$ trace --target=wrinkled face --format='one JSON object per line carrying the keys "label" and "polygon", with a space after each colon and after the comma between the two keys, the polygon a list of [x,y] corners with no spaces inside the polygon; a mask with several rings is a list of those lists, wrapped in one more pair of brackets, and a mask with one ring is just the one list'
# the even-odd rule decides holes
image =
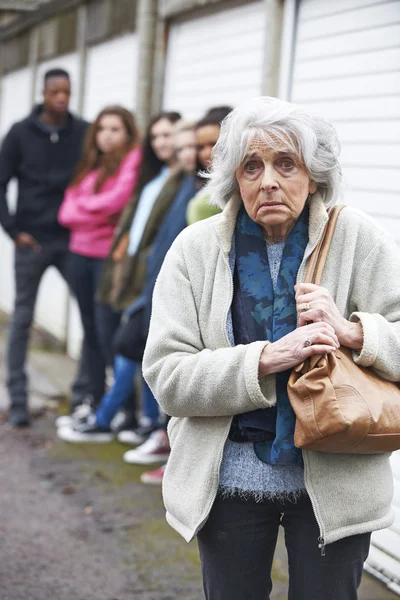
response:
{"label": "wrinkled face", "polygon": [[196,135],[194,130],[180,132],[174,135],[174,147],[178,163],[186,172],[194,172],[196,165]]}
{"label": "wrinkled face", "polygon": [[211,158],[213,149],[218,140],[220,132],[220,125],[207,125],[196,130],[197,148],[198,158],[201,165],[204,169],[208,169],[211,165]]}
{"label": "wrinkled face", "polygon": [[236,176],[245,208],[251,219],[256,222],[264,228],[285,226],[296,221],[303,209],[309,194],[315,192],[317,188],[316,183],[312,181],[304,165],[283,146],[272,149],[267,147],[264,141],[254,139],[242,164],[236,171]]}
{"label": "wrinkled face", "polygon": [[173,144],[173,125],[167,118],[162,118],[151,127],[150,139],[152,148],[158,159],[166,163],[170,162],[173,156],[174,149]]}
{"label": "wrinkled face", "polygon": [[44,104],[47,109],[52,113],[61,115],[67,112],[68,110],[71,93],[71,86],[69,78],[62,77],[52,77],[46,81],[45,87],[43,92]]}
{"label": "wrinkled face", "polygon": [[128,133],[122,119],[119,115],[103,115],[100,120],[96,134],[96,145],[101,152],[105,154],[121,149],[125,146],[128,140]]}

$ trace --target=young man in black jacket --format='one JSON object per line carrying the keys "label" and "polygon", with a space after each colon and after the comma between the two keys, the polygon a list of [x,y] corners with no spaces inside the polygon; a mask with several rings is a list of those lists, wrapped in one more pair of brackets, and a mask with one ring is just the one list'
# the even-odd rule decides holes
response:
{"label": "young man in black jacket", "polygon": [[[80,157],[83,139],[88,123],[74,116],[68,111],[71,89],[69,73],[61,69],[54,69],[44,74],[44,104],[35,107],[28,117],[12,126],[4,140],[0,152],[0,224],[15,242],[15,282],[16,292],[14,312],[10,331],[8,353],[8,389],[10,397],[9,423],[16,427],[27,426],[30,422],[27,406],[27,380],[25,369],[27,345],[39,284],[46,269],[50,266],[56,267],[65,279],[67,274],[68,231],[58,224],[57,215],[65,191]],[[16,212],[11,214],[7,201],[7,186],[12,177],[18,180],[18,194]]]}

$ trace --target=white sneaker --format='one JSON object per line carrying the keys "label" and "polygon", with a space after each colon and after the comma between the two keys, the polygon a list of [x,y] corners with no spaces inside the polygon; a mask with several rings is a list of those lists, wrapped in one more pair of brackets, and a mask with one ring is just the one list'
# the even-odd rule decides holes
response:
{"label": "white sneaker", "polygon": [[78,405],[71,415],[67,415],[58,417],[55,421],[55,425],[57,428],[66,427],[73,427],[74,422],[82,420],[87,418],[93,411],[92,407],[87,403],[82,404]]}
{"label": "white sneaker", "polygon": [[57,430],[57,434],[58,438],[64,441],[74,443],[104,443],[111,442],[115,437],[115,433],[108,428],[104,428],[97,425],[95,415],[91,415],[87,420],[77,423],[72,427],[63,427]]}
{"label": "white sneaker", "polygon": [[150,436],[147,441],[137,448],[129,451],[124,454],[123,457],[124,462],[131,464],[149,464],[167,461],[170,453],[170,447],[167,433],[163,430],[155,430]]}
{"label": "white sneaker", "polygon": [[118,440],[122,443],[128,444],[133,446],[137,446],[143,444],[150,436],[153,432],[157,430],[157,426],[151,424],[147,425],[141,425],[133,429],[128,429],[120,431],[118,435]]}

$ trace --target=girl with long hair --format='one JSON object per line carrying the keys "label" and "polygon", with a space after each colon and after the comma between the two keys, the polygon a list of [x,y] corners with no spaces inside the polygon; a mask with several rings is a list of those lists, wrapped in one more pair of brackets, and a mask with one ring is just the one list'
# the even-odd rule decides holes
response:
{"label": "girl with long hair", "polygon": [[[104,268],[98,290],[98,299],[117,312],[124,310],[139,296],[145,282],[146,262],[155,237],[186,175],[175,169],[176,163],[173,142],[173,124],[181,118],[177,112],[161,112],[150,121],[142,146],[143,158],[137,187],[132,200],[121,216],[111,249]],[[115,434],[111,429],[111,422],[116,413],[122,406],[132,402],[134,377],[141,363],[116,355],[114,363],[114,384],[104,396],[95,413],[80,419],[69,419],[61,418],[57,419],[58,436],[65,441],[74,442],[83,442],[87,441],[106,442],[112,440]],[[143,382],[145,388],[143,395],[143,415],[149,431],[153,430],[159,422],[159,412],[157,404]]]}
{"label": "girl with long hair", "polygon": [[133,115],[126,109],[120,106],[110,106],[102,110],[87,132],[82,157],[73,180],[67,190],[58,217],[59,223],[70,230],[69,282],[78,302],[85,338],[84,344],[85,356],[94,404],[98,404],[105,391],[105,380],[106,366],[113,365],[112,339],[120,320],[120,313],[107,305],[96,301],[96,292],[106,258],[110,251],[113,241],[115,229],[121,214],[131,198],[138,180],[141,155],[138,132]]}
{"label": "girl with long hair", "polygon": [[213,148],[217,142],[219,137],[222,122],[228,114],[232,111],[232,107],[228,106],[217,106],[209,109],[203,117],[197,122],[196,129],[197,161],[197,172],[198,192],[195,196],[189,203],[186,216],[188,225],[204,219],[219,213],[220,209],[217,207],[209,204],[209,193],[204,188],[207,180],[200,173],[207,172],[211,166]]}

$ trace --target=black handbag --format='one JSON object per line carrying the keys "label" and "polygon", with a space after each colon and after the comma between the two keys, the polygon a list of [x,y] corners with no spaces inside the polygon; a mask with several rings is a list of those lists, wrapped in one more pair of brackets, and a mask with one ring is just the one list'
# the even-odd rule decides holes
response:
{"label": "black handbag", "polygon": [[131,314],[125,314],[117,331],[114,337],[114,351],[116,355],[121,355],[130,360],[140,362],[142,361],[147,337],[147,333],[144,322],[145,308],[141,306]]}

